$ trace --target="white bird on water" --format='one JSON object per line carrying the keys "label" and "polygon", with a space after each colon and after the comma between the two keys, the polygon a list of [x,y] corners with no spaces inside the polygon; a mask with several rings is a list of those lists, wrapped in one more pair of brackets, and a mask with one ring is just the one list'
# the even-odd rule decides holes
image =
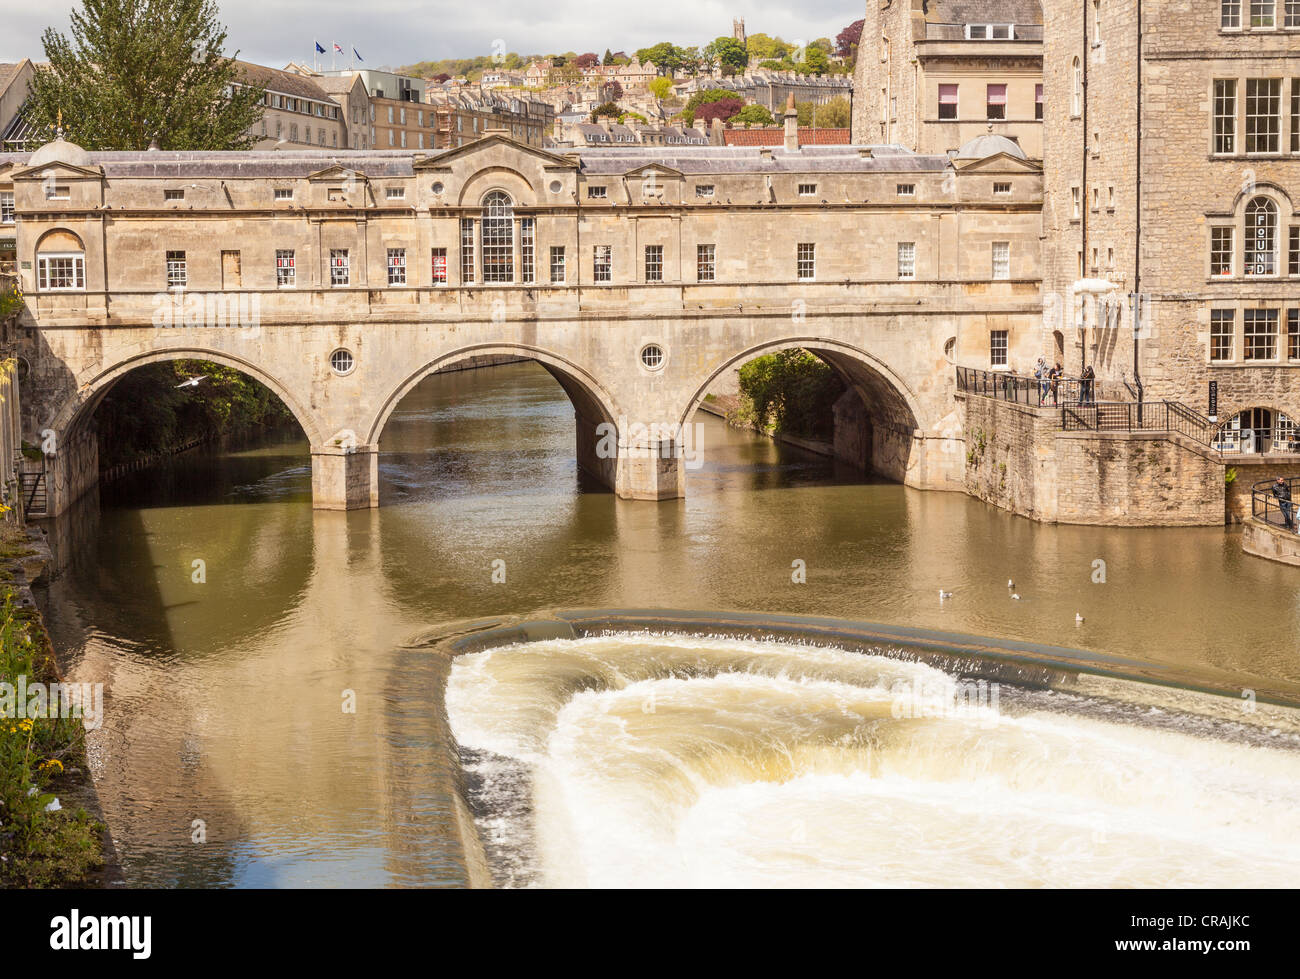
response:
{"label": "white bird on water", "polygon": [[1012,579],[1008,579],[1007,586],[1009,590],[1014,590],[1014,582]]}
{"label": "white bird on water", "polygon": [[198,376],[192,377],[175,386],[176,388],[193,387],[197,387],[202,380],[206,379],[209,375]]}
{"label": "white bird on water", "polygon": [[941,602],[946,599],[952,597],[953,592],[940,589],[939,592],[939,597]]}
{"label": "white bird on water", "polygon": [[1085,620],[1081,613],[1076,613],[1075,619],[1076,625],[1082,625]]}
{"label": "white bird on water", "polygon": [[1020,597],[1018,593],[1013,592],[1010,597],[1014,600],[1020,600],[1021,596]]}

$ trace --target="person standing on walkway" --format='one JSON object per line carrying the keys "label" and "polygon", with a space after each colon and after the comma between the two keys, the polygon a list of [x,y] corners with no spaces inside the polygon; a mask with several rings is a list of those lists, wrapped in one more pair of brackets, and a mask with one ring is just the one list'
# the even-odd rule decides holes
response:
{"label": "person standing on walkway", "polygon": [[1063,367],[1058,361],[1049,372],[1050,388],[1054,406],[1059,406],[1058,393],[1060,379],[1063,375]]}
{"label": "person standing on walkway", "polygon": [[1039,397],[1039,406],[1042,407],[1045,403],[1046,398],[1049,386],[1048,373],[1048,368],[1043,357],[1039,356],[1034,373],[1034,377],[1038,379]]}
{"label": "person standing on walkway", "polygon": [[1288,484],[1284,477],[1278,476],[1272,488],[1272,495],[1278,499],[1284,522],[1285,527],[1290,530],[1295,530],[1296,526],[1293,516],[1293,506],[1291,492]]}
{"label": "person standing on walkway", "polygon": [[1094,385],[1095,373],[1092,365],[1090,364],[1085,367],[1081,377],[1081,403],[1088,404],[1094,403]]}

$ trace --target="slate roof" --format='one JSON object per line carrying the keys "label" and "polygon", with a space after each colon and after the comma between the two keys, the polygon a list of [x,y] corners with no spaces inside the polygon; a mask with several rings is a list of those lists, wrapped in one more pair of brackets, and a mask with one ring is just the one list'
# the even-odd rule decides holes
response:
{"label": "slate roof", "polygon": [[280,94],[285,94],[298,98],[309,99],[324,103],[331,103],[329,96],[314,80],[302,75],[236,60],[242,80]]}
{"label": "slate roof", "polygon": [[[594,176],[618,176],[644,165],[657,163],[689,175],[842,172],[941,172],[950,165],[946,155],[918,155],[898,145],[873,146],[871,158],[862,157],[857,146],[808,146],[791,153],[772,146],[770,158],[763,158],[758,147],[672,146],[634,146],[618,147],[584,147],[572,151],[580,156],[582,173]],[[107,177],[168,178],[286,179],[301,178],[334,165],[359,171],[371,178],[412,176],[414,160],[467,151],[469,147],[434,152],[415,150],[276,150],[236,152],[194,151],[98,152],[90,154],[93,165],[102,166]],[[26,165],[30,153],[0,153],[0,161]]]}

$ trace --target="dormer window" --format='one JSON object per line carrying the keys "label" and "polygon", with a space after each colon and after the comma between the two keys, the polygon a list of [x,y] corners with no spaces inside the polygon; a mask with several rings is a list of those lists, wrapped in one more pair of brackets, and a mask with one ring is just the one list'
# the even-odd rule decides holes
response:
{"label": "dormer window", "polygon": [[293,188],[274,188],[274,201],[293,201]]}
{"label": "dormer window", "polygon": [[180,188],[166,188],[164,191],[164,202],[176,202],[183,201],[185,196],[184,189]]}
{"label": "dormer window", "polygon": [[965,37],[969,40],[1011,40],[1015,38],[1014,25],[1006,24],[966,24],[965,29]]}
{"label": "dormer window", "polygon": [[391,200],[403,200],[405,197],[405,188],[390,186],[386,188],[386,199]]}
{"label": "dormer window", "polygon": [[587,189],[587,198],[593,200],[607,198],[607,188],[603,185],[597,186],[589,186]]}

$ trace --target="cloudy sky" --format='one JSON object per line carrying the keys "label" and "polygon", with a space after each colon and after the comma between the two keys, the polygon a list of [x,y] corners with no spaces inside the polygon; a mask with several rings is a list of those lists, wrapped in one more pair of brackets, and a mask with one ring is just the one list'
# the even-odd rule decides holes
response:
{"label": "cloudy sky", "polygon": [[[313,37],[329,50],[335,40],[346,50],[354,44],[369,67],[394,66],[426,60],[491,53],[496,39],[503,41],[505,50],[520,52],[632,50],[665,40],[684,45],[705,43],[720,35],[730,35],[733,17],[743,17],[748,31],[804,41],[833,36],[864,13],[865,0],[801,0],[797,3],[762,0],[643,0],[633,3],[599,3],[588,0],[437,0],[431,3],[412,0],[217,0],[233,48],[246,60],[279,67],[289,61],[311,59]],[[4,31],[0,32],[0,61],[43,58],[40,37],[47,25],[67,33],[72,0],[49,0],[40,4],[6,3]]]}

